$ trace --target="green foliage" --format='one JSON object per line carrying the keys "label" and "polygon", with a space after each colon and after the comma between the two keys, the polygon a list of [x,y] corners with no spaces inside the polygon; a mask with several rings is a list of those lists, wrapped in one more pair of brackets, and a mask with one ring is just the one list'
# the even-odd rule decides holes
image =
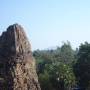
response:
{"label": "green foliage", "polygon": [[44,72],[39,74],[39,80],[41,84],[42,89],[45,90],[54,90],[52,89],[57,90],[61,90],[59,89],[63,90],[66,89],[64,90],[69,90],[67,89],[75,85],[75,77],[73,71],[71,67],[62,63],[54,63],[52,64],[46,64],[44,70]]}
{"label": "green foliage", "polygon": [[90,87],[90,43],[89,45],[86,41],[85,44],[81,44],[80,48],[79,46],[79,51],[77,55],[78,59],[75,65],[74,66],[74,71],[77,78],[78,82],[81,87],[85,88],[85,90]]}
{"label": "green foliage", "polygon": [[60,55],[62,61],[67,64],[71,64],[75,59],[75,52],[72,48],[70,44],[70,42],[66,42],[68,43],[65,43],[61,46]]}
{"label": "green foliage", "polygon": [[53,87],[50,81],[50,77],[47,71],[44,71],[44,73],[40,73],[39,76],[39,81],[41,85],[41,89],[44,90],[53,90]]}
{"label": "green foliage", "polygon": [[70,43],[68,42],[69,43],[64,43],[61,47],[57,47],[57,49],[53,50],[43,50],[39,51],[41,50],[34,51],[34,53],[33,54],[36,59],[37,65],[37,72],[39,77],[39,81],[41,85],[42,90],[68,90],[73,86],[75,85],[75,77],[73,72],[72,65],[73,63],[71,62],[75,61],[75,52],[71,47]]}
{"label": "green foliage", "polygon": [[[70,42],[66,42],[68,43],[64,43],[61,47],[57,47],[57,49],[53,50],[40,50],[42,51],[38,50],[33,52],[33,54],[35,57],[37,61],[38,63],[39,58],[40,60],[43,59],[47,62],[58,62],[56,61],[61,62],[67,64],[71,64],[73,60],[74,62],[75,60],[75,52],[72,48],[70,44]],[[38,59],[38,60],[37,60],[37,59]]]}
{"label": "green foliage", "polygon": [[[55,63],[51,65],[48,65],[48,69],[50,70],[46,70],[49,72],[50,78],[52,82],[53,86],[57,87],[56,88],[56,90],[58,90],[63,89],[61,90],[65,89],[66,90],[66,88],[69,88],[75,85],[75,77],[73,71],[71,67],[65,64],[61,63]],[[49,69],[49,67],[50,67],[50,68]]]}

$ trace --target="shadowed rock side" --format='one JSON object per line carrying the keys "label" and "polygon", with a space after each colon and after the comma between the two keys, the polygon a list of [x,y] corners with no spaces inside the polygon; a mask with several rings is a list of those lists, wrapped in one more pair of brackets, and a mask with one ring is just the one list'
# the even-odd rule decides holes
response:
{"label": "shadowed rock side", "polygon": [[16,24],[9,26],[6,32],[3,32],[2,36],[0,36],[0,90],[41,90],[40,87],[39,83],[38,82],[38,78],[36,72],[35,61],[32,55],[31,50],[31,46],[27,38],[23,29],[20,25]]}

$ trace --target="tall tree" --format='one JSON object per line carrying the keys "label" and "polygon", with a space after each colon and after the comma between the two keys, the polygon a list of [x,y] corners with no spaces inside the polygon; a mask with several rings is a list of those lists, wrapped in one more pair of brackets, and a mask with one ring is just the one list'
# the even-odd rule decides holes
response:
{"label": "tall tree", "polygon": [[[81,44],[80,48],[79,46],[79,51],[77,57],[78,55],[78,59],[75,65],[74,66],[74,71],[77,78],[78,82],[79,85],[86,90],[89,86],[90,88],[90,44],[86,42],[83,44]],[[89,89],[88,88],[88,90],[89,90]]]}
{"label": "tall tree", "polygon": [[59,56],[60,54],[60,61],[65,63],[66,64],[71,64],[75,59],[75,52],[72,48],[69,41],[66,42],[68,43],[65,43],[61,46]]}

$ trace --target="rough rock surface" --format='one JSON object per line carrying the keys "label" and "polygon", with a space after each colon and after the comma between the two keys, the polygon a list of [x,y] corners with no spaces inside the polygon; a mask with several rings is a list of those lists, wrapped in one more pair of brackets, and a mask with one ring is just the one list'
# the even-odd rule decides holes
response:
{"label": "rough rock surface", "polygon": [[31,50],[31,46],[27,38],[23,29],[20,25],[16,24],[12,25],[8,27],[6,32],[2,32],[4,33],[0,36],[0,90],[41,90],[40,87],[39,83],[38,82],[38,78],[36,72],[35,61],[32,55]]}

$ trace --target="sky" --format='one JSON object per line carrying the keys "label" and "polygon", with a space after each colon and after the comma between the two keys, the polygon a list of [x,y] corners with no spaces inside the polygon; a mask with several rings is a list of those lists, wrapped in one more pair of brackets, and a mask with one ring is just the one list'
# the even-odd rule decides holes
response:
{"label": "sky", "polygon": [[90,0],[0,0],[0,34],[7,29],[8,26],[13,24],[16,23],[22,25],[28,37],[32,47],[32,50],[41,49],[45,49],[57,46],[61,46],[62,44],[62,42],[70,41],[72,46],[74,49],[80,45],[80,43],[85,43],[83,42],[88,41],[90,44]]}

